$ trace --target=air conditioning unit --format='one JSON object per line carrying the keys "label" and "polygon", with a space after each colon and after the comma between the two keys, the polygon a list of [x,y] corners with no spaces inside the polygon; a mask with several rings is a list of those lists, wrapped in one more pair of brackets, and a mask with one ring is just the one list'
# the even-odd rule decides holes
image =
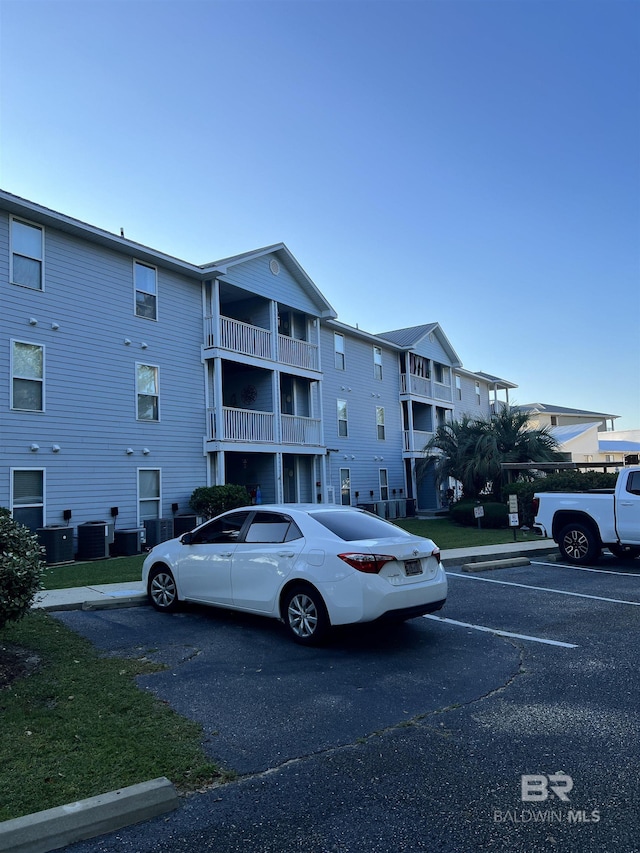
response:
{"label": "air conditioning unit", "polygon": [[114,526],[105,521],[88,521],[78,525],[78,560],[84,560],[103,559],[110,555],[109,548],[113,527]]}
{"label": "air conditioning unit", "polygon": [[47,564],[51,565],[74,562],[74,543],[73,528],[66,525],[49,525],[38,529],[37,533],[40,543],[45,548],[45,559]]}
{"label": "air conditioning unit", "polygon": [[144,520],[144,525],[146,532],[146,547],[151,548],[160,543],[168,540],[174,538],[174,522],[172,518],[156,518]]}
{"label": "air conditioning unit", "polygon": [[115,530],[114,537],[114,541],[112,550],[114,556],[132,556],[140,553],[143,549],[146,539],[146,532],[144,528],[127,529]]}

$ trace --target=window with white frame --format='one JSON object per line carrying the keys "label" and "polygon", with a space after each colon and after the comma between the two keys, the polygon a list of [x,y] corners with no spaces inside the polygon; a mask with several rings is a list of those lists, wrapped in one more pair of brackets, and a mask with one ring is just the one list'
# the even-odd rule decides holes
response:
{"label": "window with white frame", "polygon": [[45,473],[43,469],[13,469],[11,483],[12,491],[12,515],[14,520],[24,525],[33,531],[43,527],[44,523],[44,489]]}
{"label": "window with white frame", "polygon": [[455,377],[455,384],[457,396],[458,401],[462,399],[461,377],[457,375]]}
{"label": "window with white frame", "polygon": [[480,384],[477,380],[475,383],[475,392],[478,406],[479,405],[481,404],[481,388]]}
{"label": "window with white frame", "polygon": [[382,348],[375,346],[373,348],[374,372],[374,379],[379,380],[383,380],[382,361]]}
{"label": "window with white frame", "polygon": [[388,469],[379,469],[379,475],[380,497],[381,500],[385,501],[389,499],[388,478]]}
{"label": "window with white frame", "polygon": [[344,335],[338,333],[334,333],[335,368],[339,370],[345,370],[345,346]]}
{"label": "window with white frame", "polygon": [[351,505],[351,493],[350,470],[349,468],[339,468],[341,498],[341,505]]}
{"label": "window with white frame", "polygon": [[337,400],[337,411],[338,433],[339,437],[348,437],[348,432],[347,402],[344,400]]}
{"label": "window with white frame", "polygon": [[385,416],[384,407],[376,407],[376,417],[377,437],[380,441],[385,439]]}
{"label": "window with white frame", "polygon": [[11,219],[11,269],[10,274],[12,283],[39,290],[43,289],[44,235],[43,228],[15,219]]}
{"label": "window with white frame", "polygon": [[40,345],[13,340],[12,345],[12,393],[11,408],[15,410],[40,412],[44,411],[44,347]]}
{"label": "window with white frame", "polygon": [[157,320],[157,272],[156,268],[150,266],[134,260],[135,300],[135,312],[137,316],[153,320]]}
{"label": "window with white frame", "polygon": [[136,364],[136,371],[137,401],[137,419],[148,421],[159,421],[159,400],[158,367],[144,364]]}
{"label": "window with white frame", "polygon": [[160,517],[161,499],[160,482],[161,484],[160,469],[138,469],[138,507],[139,521],[143,522],[144,520],[158,518]]}
{"label": "window with white frame", "polygon": [[450,369],[448,366],[435,362],[434,363],[434,374],[435,382],[441,384],[450,385]]}

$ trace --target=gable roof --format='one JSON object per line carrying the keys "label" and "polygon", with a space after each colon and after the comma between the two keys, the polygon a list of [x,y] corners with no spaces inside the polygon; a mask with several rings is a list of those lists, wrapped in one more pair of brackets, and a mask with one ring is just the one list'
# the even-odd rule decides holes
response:
{"label": "gable roof", "polygon": [[300,284],[313,303],[319,306],[320,316],[324,318],[337,318],[337,313],[299,263],[284,243],[278,243],[242,253],[211,262],[200,267],[204,274],[220,276],[225,275],[234,267],[268,255],[274,255],[278,260]]}
{"label": "gable roof", "polygon": [[536,403],[529,403],[516,406],[514,408],[532,413],[559,414],[587,417],[604,418],[608,419],[620,417],[619,415],[609,413],[593,412],[585,410],[558,406],[550,404]]}
{"label": "gable roof", "polygon": [[410,350],[414,348],[426,337],[431,334],[435,334],[454,367],[461,367],[462,363],[440,326],[437,322],[379,333],[376,336],[396,344],[406,350]]}

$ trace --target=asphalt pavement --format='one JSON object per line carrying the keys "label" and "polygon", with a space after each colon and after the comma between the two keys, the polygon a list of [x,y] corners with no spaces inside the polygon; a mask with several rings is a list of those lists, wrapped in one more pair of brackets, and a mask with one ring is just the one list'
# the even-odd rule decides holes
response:
{"label": "asphalt pavement", "polygon": [[[170,780],[160,778],[138,785],[0,824],[0,853],[42,853],[144,821],[178,808],[179,800]],[[259,774],[291,760],[295,766],[301,732],[309,753],[321,753],[334,743],[330,720],[337,707],[323,707],[315,702],[301,709],[302,722],[290,724],[291,736],[279,739],[276,751],[267,725],[253,728],[254,734],[243,743],[215,743],[216,757],[224,763],[225,757],[240,774]],[[136,607],[148,603],[140,581],[39,592],[33,606],[47,611],[102,610]],[[459,660],[455,662],[455,652],[449,647],[450,662],[443,688],[465,703],[479,690],[491,691],[496,669],[501,680],[508,680],[517,661],[513,649],[490,650],[476,659],[473,689],[468,684],[469,662],[461,650]],[[459,565],[463,571],[473,572],[529,563],[529,559],[557,553],[557,547],[548,540],[535,542],[442,551],[444,567]],[[358,662],[362,683],[359,711],[353,716],[354,724],[343,731],[344,748],[373,731],[384,732],[396,723],[397,689],[389,691],[389,701],[373,701],[367,686],[376,683],[368,669],[373,663],[363,659]],[[423,649],[403,650],[394,668],[397,677],[414,683],[403,689],[404,712],[408,720],[441,706],[443,698],[439,691],[425,706],[424,697],[433,687],[403,671],[404,666],[420,666],[414,656],[423,654]],[[308,672],[327,702],[339,706],[352,684],[345,684],[343,696],[334,671],[326,674],[321,666],[315,667],[307,649]],[[247,680],[230,675],[220,689],[239,697],[247,690]],[[291,768],[284,773],[281,784],[300,784],[300,776],[306,777],[308,768]],[[300,691],[300,676],[287,680],[283,675],[281,690],[291,690],[291,703]],[[420,849],[397,837],[389,850]],[[396,757],[400,763],[392,772],[402,774],[402,762],[409,759],[403,744]],[[198,807],[193,798],[187,798],[179,808],[197,812]],[[345,756],[335,754],[335,773],[348,774],[348,768],[337,768]],[[233,707],[257,701],[252,687],[250,694]],[[482,670],[489,661],[493,668],[492,677],[483,678]],[[266,701],[263,711],[267,718],[270,704]],[[180,700],[176,696],[175,707],[180,712]],[[282,721],[270,720],[270,725],[279,725]],[[381,779],[375,779],[375,788],[381,784]],[[315,784],[305,778],[304,785]],[[307,850],[315,849],[311,842]]]}

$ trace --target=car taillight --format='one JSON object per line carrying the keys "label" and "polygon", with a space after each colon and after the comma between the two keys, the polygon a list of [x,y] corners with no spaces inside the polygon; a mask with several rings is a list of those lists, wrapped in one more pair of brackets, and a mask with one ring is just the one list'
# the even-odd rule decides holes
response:
{"label": "car taillight", "polygon": [[441,553],[439,548],[435,548],[432,552],[430,556],[434,557],[437,561],[439,565],[441,561]]}
{"label": "car taillight", "polygon": [[365,553],[345,553],[337,555],[338,557],[357,570],[366,573],[374,574],[379,572],[386,563],[397,559],[393,556]]}
{"label": "car taillight", "polygon": [[532,501],[532,505],[533,513],[534,517],[537,516],[539,508],[540,501],[538,497],[534,497]]}

